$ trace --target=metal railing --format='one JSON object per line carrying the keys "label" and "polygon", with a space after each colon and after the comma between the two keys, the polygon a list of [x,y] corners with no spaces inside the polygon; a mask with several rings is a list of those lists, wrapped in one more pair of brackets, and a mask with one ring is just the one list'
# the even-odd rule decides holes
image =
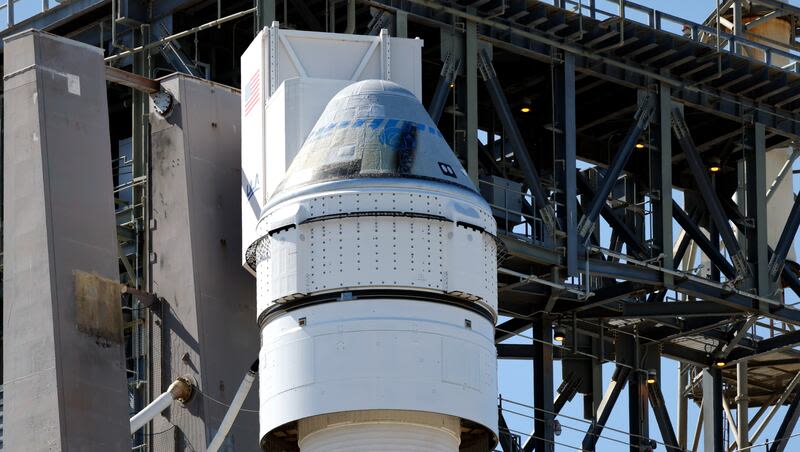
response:
{"label": "metal railing", "polygon": [[[532,243],[543,243],[545,231],[544,224],[540,216],[536,214],[537,207],[530,191],[521,191],[512,189],[505,185],[497,184],[485,179],[479,181],[480,191],[489,203],[497,223],[498,233],[511,236],[517,239]],[[487,196],[487,193],[493,193],[493,196]],[[513,208],[518,204],[520,209]]]}
{"label": "metal railing", "polygon": [[0,31],[9,28],[23,21],[49,10],[52,4],[54,6],[69,0],[7,0],[0,4]]}
{"label": "metal railing", "polygon": [[[656,30],[663,31],[689,39],[700,44],[767,64],[773,64],[786,70],[800,73],[800,53],[788,45],[779,47],[726,32],[723,25],[713,26],[702,24],[627,0],[551,0],[554,6],[572,11],[593,19],[604,20],[620,18],[648,26]],[[620,33],[620,42],[624,42],[624,33]],[[780,58],[787,60],[781,62]]]}

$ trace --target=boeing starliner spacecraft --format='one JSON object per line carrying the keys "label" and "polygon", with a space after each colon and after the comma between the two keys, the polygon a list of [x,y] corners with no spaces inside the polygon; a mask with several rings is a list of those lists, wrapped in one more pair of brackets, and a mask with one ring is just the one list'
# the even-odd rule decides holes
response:
{"label": "boeing starliner spacecraft", "polygon": [[386,80],[366,80],[346,86],[330,101],[262,211],[255,240],[248,251],[257,275],[259,324],[261,329],[260,378],[260,429],[262,449],[269,451],[435,451],[486,450],[497,442],[496,359],[494,333],[497,305],[495,222],[490,209],[417,98],[405,88]]}

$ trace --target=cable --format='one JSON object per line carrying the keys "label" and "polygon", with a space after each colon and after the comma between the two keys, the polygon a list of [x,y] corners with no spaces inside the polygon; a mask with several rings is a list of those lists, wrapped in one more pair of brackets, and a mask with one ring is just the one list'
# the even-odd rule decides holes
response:
{"label": "cable", "polygon": [[[582,429],[568,425],[564,423],[559,423],[561,427],[578,432],[591,435],[596,437],[599,439],[605,439],[622,444],[626,445],[630,444],[628,442],[606,436],[596,433],[592,432],[588,432]],[[546,420],[542,418],[538,418],[534,416],[531,416],[511,410],[504,408],[500,408],[505,412],[523,417],[537,421],[545,422]]]}
{"label": "cable", "polygon": [[[204,397],[220,405],[230,408],[230,405],[227,404],[218,400],[203,392],[198,390],[197,392],[203,396]],[[259,410],[251,410],[242,408],[241,407],[239,411],[243,412],[254,413],[259,413]]]}
{"label": "cable", "polygon": [[742,451],[749,450],[756,447],[766,446],[770,444],[773,444],[777,442],[790,439],[795,437],[800,436],[800,433],[796,433],[794,434],[789,436],[785,436],[781,438],[777,438],[770,442],[769,440],[765,440],[763,444],[758,444],[745,447],[737,449],[738,451]]}
{"label": "cable", "polygon": [[[673,447],[669,446],[665,443],[645,436],[636,434],[612,427],[583,419],[574,417],[559,413],[557,413],[508,399],[500,398],[501,402],[507,402],[519,406],[531,409],[553,415],[554,417],[559,416],[563,418],[581,422],[588,424],[591,426],[598,426],[611,431],[630,436],[636,437],[650,441],[651,440],[666,447],[673,449]],[[599,438],[604,436],[598,435]],[[502,410],[506,410],[505,408],[501,408]],[[614,439],[605,437],[608,439]]]}
{"label": "cable", "polygon": [[170,427],[166,429],[159,432],[151,433],[144,433],[145,436],[154,436],[162,434],[170,431],[176,427],[175,424],[170,423]]}
{"label": "cable", "polygon": [[507,428],[506,431],[530,438],[538,439],[552,444],[567,447],[579,451],[581,450],[581,447],[559,442],[554,440],[549,440],[539,436],[532,434],[519,431],[513,429]]}

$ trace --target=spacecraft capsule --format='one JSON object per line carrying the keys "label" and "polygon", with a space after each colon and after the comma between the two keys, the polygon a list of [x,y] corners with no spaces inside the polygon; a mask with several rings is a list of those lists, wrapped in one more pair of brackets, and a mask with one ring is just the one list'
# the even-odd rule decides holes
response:
{"label": "spacecraft capsule", "polygon": [[260,373],[260,427],[263,450],[338,451],[412,450],[455,451],[479,445],[494,446],[497,436],[496,352],[494,342],[497,301],[495,221],[487,204],[416,97],[398,84],[382,80],[367,80],[345,87],[329,103],[262,212],[258,227],[258,240],[249,247],[248,257],[257,274],[258,318],[261,329]]}

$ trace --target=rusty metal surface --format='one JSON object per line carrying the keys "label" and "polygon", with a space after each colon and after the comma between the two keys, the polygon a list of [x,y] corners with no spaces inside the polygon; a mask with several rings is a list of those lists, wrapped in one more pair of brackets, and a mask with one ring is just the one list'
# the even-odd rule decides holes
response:
{"label": "rusty metal surface", "polygon": [[75,299],[76,323],[78,330],[99,340],[103,340],[116,344],[122,344],[122,312],[120,308],[121,300],[120,284],[116,281],[111,280],[92,273],[77,270],[73,271],[75,286]]}

